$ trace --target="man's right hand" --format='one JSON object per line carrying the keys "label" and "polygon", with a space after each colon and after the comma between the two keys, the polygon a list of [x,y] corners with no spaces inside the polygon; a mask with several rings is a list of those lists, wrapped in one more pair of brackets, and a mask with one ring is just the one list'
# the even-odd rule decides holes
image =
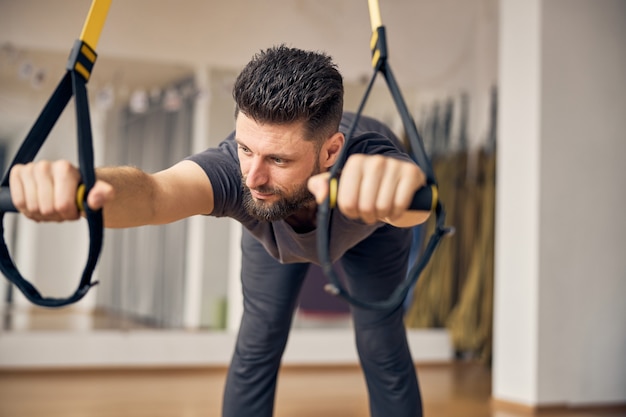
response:
{"label": "man's right hand", "polygon": [[[81,214],[76,203],[76,193],[81,180],[79,170],[69,162],[60,160],[52,162],[48,161],[32,162],[24,165],[18,164],[11,169],[9,183],[13,203],[18,210],[27,217],[36,221],[54,221],[58,222],[78,219]],[[98,180],[90,191],[86,202],[91,209],[96,210],[101,208],[114,197],[114,189],[109,183]]]}

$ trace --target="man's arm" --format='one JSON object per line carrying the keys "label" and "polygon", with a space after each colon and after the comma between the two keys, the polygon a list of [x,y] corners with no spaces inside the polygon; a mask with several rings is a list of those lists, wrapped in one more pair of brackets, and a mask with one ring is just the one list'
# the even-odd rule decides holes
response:
{"label": "man's arm", "polygon": [[[149,174],[132,167],[121,167],[99,168],[96,173],[98,180],[88,195],[87,204],[93,209],[103,208],[106,227],[130,227],[151,224],[165,224],[197,214],[210,214],[213,209],[213,194],[210,181],[202,169],[192,161],[182,161],[172,167],[154,174]],[[10,185],[14,204],[25,216],[37,221],[61,221],[78,219],[80,215],[75,202],[75,193],[81,178],[78,170],[66,161],[42,162],[14,166],[11,172]]]}

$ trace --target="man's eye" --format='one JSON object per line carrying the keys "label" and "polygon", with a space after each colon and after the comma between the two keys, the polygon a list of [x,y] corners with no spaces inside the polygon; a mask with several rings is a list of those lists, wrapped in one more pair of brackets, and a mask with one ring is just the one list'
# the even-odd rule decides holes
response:
{"label": "man's eye", "polygon": [[246,147],[242,145],[239,145],[239,150],[244,153],[246,154],[250,153],[250,150]]}
{"label": "man's eye", "polygon": [[275,164],[280,165],[285,165],[287,162],[287,160],[280,158],[275,157],[271,159]]}

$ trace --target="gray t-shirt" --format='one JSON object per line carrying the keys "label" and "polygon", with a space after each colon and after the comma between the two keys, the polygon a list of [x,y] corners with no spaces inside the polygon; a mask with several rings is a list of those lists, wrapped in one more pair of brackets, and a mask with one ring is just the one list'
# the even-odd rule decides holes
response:
{"label": "gray t-shirt", "polygon": [[[246,228],[261,242],[271,256],[283,263],[311,262],[319,264],[316,242],[317,236],[316,230],[305,233],[296,233],[289,224],[282,220],[271,222],[257,220],[248,214],[242,204],[243,197],[241,175],[234,132],[215,148],[211,148],[188,158],[202,167],[211,181],[214,194],[214,209],[211,215],[218,217],[230,217],[240,222]],[[347,143],[349,155],[357,153],[374,154],[382,154],[410,161],[399,140],[385,125],[373,119],[361,116],[357,127],[351,140]],[[396,229],[383,223],[368,225],[358,220],[347,219],[339,210],[334,209],[331,214],[330,255],[333,262],[337,261],[350,249],[369,236],[380,227],[393,228],[399,233],[398,242],[403,241],[407,230]],[[346,135],[355,117],[352,113],[344,113],[339,130]]]}

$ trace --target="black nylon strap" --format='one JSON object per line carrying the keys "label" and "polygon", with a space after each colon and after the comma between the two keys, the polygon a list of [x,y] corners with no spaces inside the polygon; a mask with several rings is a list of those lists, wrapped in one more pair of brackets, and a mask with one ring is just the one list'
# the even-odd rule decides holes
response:
{"label": "black nylon strap", "polygon": [[[421,273],[429,261],[443,236],[452,233],[453,229],[445,227],[445,211],[443,206],[436,196],[430,195],[433,201],[432,208],[436,217],[436,226],[422,255],[409,270],[407,277],[386,300],[376,302],[361,300],[351,296],[341,283],[339,276],[335,273],[330,257],[329,247],[331,210],[330,197],[325,200],[318,208],[317,218],[318,232],[317,248],[321,266],[329,281],[325,288],[329,293],[342,297],[352,305],[363,308],[381,310],[390,310],[399,307],[404,301],[410,289],[417,281]],[[437,190],[437,185],[433,170],[419,134],[388,63],[384,26],[380,26],[374,34],[376,41],[372,49],[374,71],[357,111],[356,116],[347,134],[346,141],[336,164],[330,169],[330,182],[338,179],[339,172],[345,163],[349,141],[351,140],[376,78],[379,73],[383,75],[400,116],[409,141],[409,151],[412,157],[418,164],[425,174],[428,186],[433,190]],[[424,209],[420,207],[412,207],[418,209]],[[416,194],[420,193],[419,189]]]}
{"label": "black nylon strap", "polygon": [[[72,96],[71,76],[70,72],[66,72],[26,137],[19,149],[10,166],[11,167],[18,163],[31,162],[38,152]],[[9,186],[9,169],[2,181],[2,186]]]}
{"label": "black nylon strap", "polygon": [[[16,285],[29,301],[37,305],[47,307],[61,307],[78,301],[98,282],[90,282],[101,250],[103,239],[103,219],[101,209],[93,212],[83,200],[89,231],[90,243],[87,261],[77,289],[73,294],[66,298],[43,297],[36,287],[22,276],[13,262],[5,241],[3,220],[5,212],[16,211],[11,202],[9,186],[9,173],[14,164],[24,164],[32,161],[38,152],[72,96],[74,96],[76,113],[79,168],[86,190],[84,200],[95,182],[92,137],[86,83],[94,60],[87,59],[92,64],[88,67],[87,78],[76,70],[76,62],[86,62],[82,48],[89,46],[78,40],[71,53],[66,72],[19,149],[1,183],[0,196],[0,269],[10,282]],[[95,58],[95,52],[89,48],[86,52],[91,53]]]}

